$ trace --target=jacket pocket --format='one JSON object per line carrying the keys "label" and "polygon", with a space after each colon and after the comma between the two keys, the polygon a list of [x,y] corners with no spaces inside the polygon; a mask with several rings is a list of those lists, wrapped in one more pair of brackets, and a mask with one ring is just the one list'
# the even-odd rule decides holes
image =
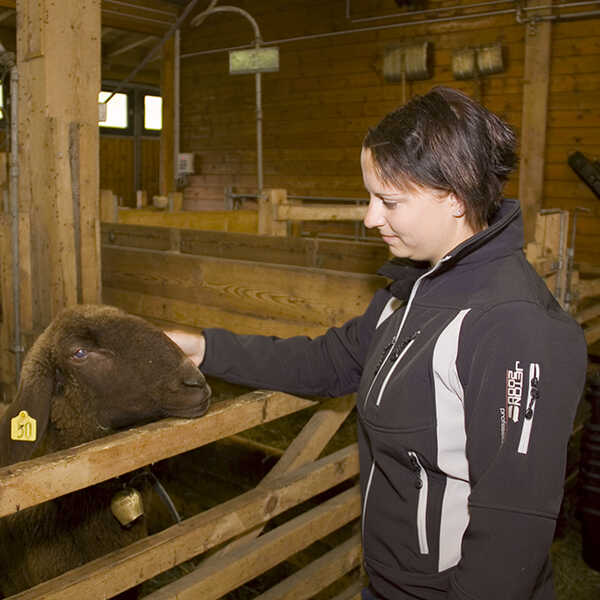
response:
{"label": "jacket pocket", "polygon": [[418,540],[420,553],[424,555],[429,554],[427,535],[427,526],[426,522],[428,493],[428,478],[426,470],[422,466],[415,452],[409,451],[410,460],[416,474],[415,485],[418,491],[417,510],[416,519]]}

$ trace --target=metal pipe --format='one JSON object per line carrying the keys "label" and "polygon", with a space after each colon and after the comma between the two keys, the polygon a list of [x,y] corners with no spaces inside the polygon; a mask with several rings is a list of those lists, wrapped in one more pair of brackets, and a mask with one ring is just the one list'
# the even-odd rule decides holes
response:
{"label": "metal pipe", "polygon": [[[376,31],[404,27],[426,24],[437,23],[461,20],[516,13],[518,9],[505,9],[498,11],[494,11],[449,17],[444,17],[440,18],[398,23],[386,25],[359,28],[301,36],[291,38],[262,42],[263,46],[279,45],[285,43],[332,37],[344,35]],[[221,48],[190,53],[182,54],[182,58],[186,58],[240,49],[252,48],[251,44]]]}
{"label": "metal pipe", "polygon": [[193,26],[197,26],[204,21],[206,17],[212,14],[222,12],[234,12],[240,14],[249,20],[254,30],[255,35],[255,39],[261,40],[261,37],[258,25],[255,19],[246,11],[238,7],[226,5],[224,6],[215,6],[213,4],[207,10],[193,18],[190,24]]}
{"label": "metal pipe", "polygon": [[580,2],[565,3],[559,4],[553,4],[542,6],[523,6],[522,10],[526,12],[539,10],[561,8],[569,8],[577,6],[597,5],[599,0],[585,0]]}
{"label": "metal pipe", "polygon": [[[501,4],[514,4],[513,0],[492,0],[484,2],[458,5],[398,13],[394,13],[385,15],[360,18],[351,18],[350,13],[350,4],[351,0],[346,0],[346,18],[352,23],[366,22],[370,21],[394,18],[404,18],[412,16],[432,13],[437,14],[454,10],[461,10]],[[566,3],[543,6],[533,6],[521,7],[525,11],[533,11],[545,9],[562,8],[568,8],[576,6],[584,6],[597,4],[599,0],[585,0],[580,2]]]}
{"label": "metal pipe", "polygon": [[600,11],[586,11],[588,12],[580,11],[582,12],[560,15],[550,15],[537,17],[533,17],[530,19],[523,20],[526,23],[537,21],[546,21],[548,20],[558,22],[563,21],[567,21],[579,19],[592,18],[600,16]]}
{"label": "metal pipe", "polygon": [[571,241],[570,246],[567,250],[567,265],[566,282],[565,305],[564,307],[566,311],[570,311],[573,298],[573,294],[571,292],[572,274],[574,269],[574,256],[576,237],[577,216],[578,212],[584,212],[591,213],[590,209],[583,207],[576,207],[573,213],[573,219],[571,235]]}
{"label": "metal pipe", "polygon": [[[141,21],[159,24],[164,26],[169,25],[172,21],[167,21],[156,19],[150,17],[146,17],[139,15],[129,15],[133,20],[137,21]],[[102,9],[102,13],[107,14],[111,14],[116,15],[123,18],[123,12],[116,10]]]}
{"label": "metal pipe", "polygon": [[108,104],[112,97],[123,89],[137,74],[153,57],[155,53],[159,51],[166,42],[181,25],[195,6],[198,0],[191,0],[181,14],[156,46],[152,48],[142,61],[133,70],[126,79],[121,81],[114,91],[104,100],[104,104]]}
{"label": "metal pipe", "polygon": [[173,175],[175,184],[176,185],[178,174],[178,170],[180,146],[180,56],[181,52],[180,41],[180,29],[175,31],[174,46],[174,96],[173,100],[174,104],[174,141],[173,145],[174,157],[174,171]]}
{"label": "metal pipe", "polygon": [[218,0],[211,0],[210,4],[205,11],[204,11],[195,17],[191,23],[192,26],[198,26],[203,22],[210,12],[213,7],[217,4]]}
{"label": "metal pipe", "polygon": [[[263,154],[262,131],[263,116],[262,105],[262,81],[260,72],[255,72],[255,79],[256,115],[256,133],[257,155],[257,186],[258,196],[262,195],[263,185]],[[209,8],[192,19],[191,26],[197,26],[203,22],[209,15],[217,13],[232,12],[242,15],[250,22],[254,30],[255,38],[254,47],[258,48],[262,45],[262,40],[258,24],[254,18],[245,10],[234,6],[215,6],[217,0],[213,0]]]}
{"label": "metal pipe", "polygon": [[257,72],[255,75],[256,101],[256,126],[257,148],[257,187],[258,195],[261,195],[263,190],[263,155],[262,132],[263,113],[262,112],[262,96],[261,73]]}
{"label": "metal pipe", "polygon": [[580,2],[566,3],[551,5],[526,7],[518,6],[516,12],[516,22],[520,24],[533,24],[544,21],[553,21],[557,22],[588,18],[600,16],[600,11],[580,11],[575,13],[571,13],[555,15],[539,15],[535,14],[528,18],[523,17],[524,12],[532,11],[547,10],[557,8],[569,8],[575,6],[581,6],[594,5],[598,4],[598,0],[584,0]]}
{"label": "metal pipe", "polygon": [[560,217],[559,239],[558,254],[558,261],[555,288],[555,295],[559,303],[563,306],[565,302],[566,286],[563,289],[563,273],[564,275],[564,282],[566,285],[566,273],[567,265],[564,256],[566,252],[568,224],[568,211],[564,210],[560,210]]}
{"label": "metal pipe", "polygon": [[[431,19],[426,19],[383,25],[322,33],[262,42],[262,46],[280,45],[286,43],[318,39],[360,33],[371,32],[396,28],[472,19],[496,16],[506,14],[516,14],[516,19],[519,24],[531,22],[535,19],[525,19],[519,18],[519,8],[507,9],[447,17],[443,17]],[[252,48],[251,44],[240,45],[188,53],[181,55],[181,59],[236,50]],[[593,11],[553,17],[540,17],[536,20],[569,20],[599,16],[600,12]]]}
{"label": "metal pipe", "polygon": [[429,13],[438,14],[441,12],[447,12],[453,10],[457,10],[501,4],[514,4],[514,0],[493,0],[465,5],[457,5],[412,11],[409,11],[401,13],[394,13],[380,16],[366,17],[355,19],[351,18],[350,13],[350,0],[346,0],[346,18],[352,23],[364,22],[392,18],[402,18]]}
{"label": "metal pipe", "polygon": [[163,9],[153,8],[145,6],[138,4],[134,4],[120,0],[104,0],[102,4],[114,4],[131,8],[135,9],[135,10],[151,12],[163,14],[171,16],[176,16],[176,9],[174,6],[173,10],[168,11]]}
{"label": "metal pipe", "polygon": [[20,287],[19,231],[19,209],[18,186],[19,169],[18,162],[18,72],[15,64],[10,71],[10,99],[11,103],[10,110],[10,135],[11,139],[9,161],[10,197],[12,224],[12,267],[13,289],[14,333],[14,344],[13,349],[15,356],[15,373],[17,386],[19,381],[21,368],[21,354],[24,350],[21,344]]}

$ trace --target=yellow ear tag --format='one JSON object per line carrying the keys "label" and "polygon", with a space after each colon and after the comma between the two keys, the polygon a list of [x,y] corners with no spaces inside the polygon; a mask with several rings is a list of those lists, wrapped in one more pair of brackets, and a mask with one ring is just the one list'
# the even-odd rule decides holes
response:
{"label": "yellow ear tag", "polygon": [[32,442],[36,440],[36,421],[34,418],[30,417],[27,411],[21,411],[17,416],[11,419],[11,440],[26,441]]}

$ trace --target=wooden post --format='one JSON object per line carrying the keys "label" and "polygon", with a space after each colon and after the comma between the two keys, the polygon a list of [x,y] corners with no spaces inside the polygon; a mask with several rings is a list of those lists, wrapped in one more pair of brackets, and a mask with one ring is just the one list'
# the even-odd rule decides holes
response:
{"label": "wooden post", "polygon": [[29,215],[31,230],[31,275],[33,327],[37,335],[63,307],[80,302],[100,302],[100,286],[98,119],[98,95],[100,88],[100,0],[64,0],[57,2],[42,0],[17,0],[17,50],[19,81],[19,159],[20,171],[19,190],[20,210]]}
{"label": "wooden post", "polygon": [[177,212],[183,210],[183,193],[179,192],[169,192],[168,197],[168,210],[172,212]]}
{"label": "wooden post", "polygon": [[161,76],[162,116],[162,127],[160,143],[160,176],[159,189],[161,195],[167,195],[175,190],[174,155],[174,118],[175,114],[174,97],[174,68],[175,60],[174,37],[170,37],[164,45],[162,51]]}
{"label": "wooden post", "polygon": [[118,222],[118,202],[116,197],[111,190],[100,190],[100,218],[101,222],[114,223]]}
{"label": "wooden post", "polygon": [[146,208],[148,205],[148,198],[147,191],[145,190],[137,190],[136,193],[136,208],[140,209],[141,208]]}
{"label": "wooden post", "polygon": [[[10,215],[0,215],[0,306],[2,306],[2,318],[0,330],[0,381],[2,385],[2,397],[0,401],[11,402],[16,394],[17,386],[15,356],[15,319],[13,301],[12,227],[12,220]],[[28,332],[32,331],[31,296],[30,233],[29,218],[27,214],[21,214],[19,218],[19,270],[21,274],[20,295],[20,324],[22,331]],[[32,341],[31,336],[21,335],[21,345],[28,347]]]}
{"label": "wooden post", "polygon": [[287,204],[287,190],[283,189],[269,189],[258,201],[259,206],[258,209],[258,231],[259,235],[264,235],[287,236],[287,222],[277,220],[278,210],[278,205]]}
{"label": "wooden post", "polygon": [[[551,48],[551,21],[534,22],[526,25],[522,120],[521,125],[521,155],[519,171],[519,195],[524,221],[525,243],[534,241],[536,216],[542,205],[545,148],[546,138],[548,96],[549,88]],[[543,0],[531,0],[526,4],[530,7],[541,6],[548,3]],[[527,17],[531,18],[529,11]]]}

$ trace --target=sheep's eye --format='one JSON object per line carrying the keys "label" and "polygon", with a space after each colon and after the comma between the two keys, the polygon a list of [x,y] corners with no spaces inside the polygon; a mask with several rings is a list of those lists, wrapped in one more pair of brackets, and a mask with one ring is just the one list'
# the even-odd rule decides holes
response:
{"label": "sheep's eye", "polygon": [[80,359],[86,358],[88,354],[87,350],[83,349],[84,348],[79,348],[72,354],[73,358]]}

